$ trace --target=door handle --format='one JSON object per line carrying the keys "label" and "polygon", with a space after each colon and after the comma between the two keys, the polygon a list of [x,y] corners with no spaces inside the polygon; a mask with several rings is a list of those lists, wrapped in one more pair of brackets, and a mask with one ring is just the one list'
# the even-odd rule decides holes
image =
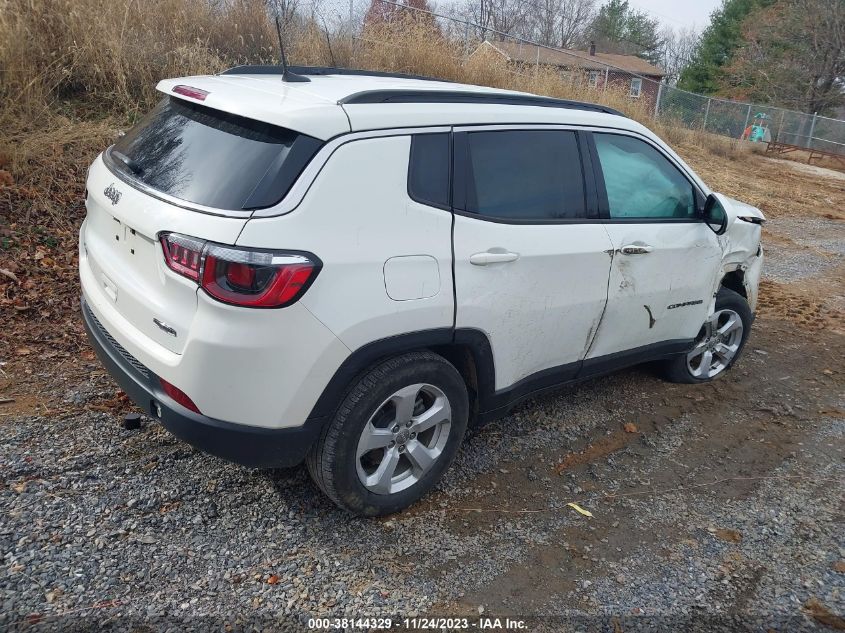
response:
{"label": "door handle", "polygon": [[504,263],[516,261],[519,257],[519,253],[488,251],[472,254],[469,259],[471,264],[479,266],[484,266],[496,263]]}
{"label": "door handle", "polygon": [[645,254],[649,253],[653,251],[653,247],[649,245],[645,244],[630,244],[622,247],[618,250],[623,254],[630,255]]}

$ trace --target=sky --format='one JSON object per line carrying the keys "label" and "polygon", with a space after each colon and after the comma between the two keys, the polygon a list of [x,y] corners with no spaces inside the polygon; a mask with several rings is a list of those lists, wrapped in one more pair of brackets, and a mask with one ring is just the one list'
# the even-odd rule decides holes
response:
{"label": "sky", "polygon": [[694,26],[700,31],[709,23],[709,17],[711,12],[722,4],[720,0],[629,0],[629,6],[645,11],[652,17],[658,19],[662,24],[677,29],[683,27],[687,28]]}

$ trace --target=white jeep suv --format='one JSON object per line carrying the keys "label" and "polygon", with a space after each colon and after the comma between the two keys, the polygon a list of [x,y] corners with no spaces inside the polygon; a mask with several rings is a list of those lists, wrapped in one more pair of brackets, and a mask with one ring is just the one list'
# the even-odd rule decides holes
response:
{"label": "white jeep suv", "polygon": [[556,386],[646,361],[661,361],[670,381],[705,382],[725,372],[737,358],[750,331],[762,261],[759,210],[711,191],[679,157],[647,128],[607,107],[405,76],[321,68],[238,67],[219,75],[161,81],[159,105],[91,164],[87,185],[87,216],[80,233],[82,312],[90,340],[107,369],[134,401],[175,435],[209,453],[252,467],[292,466],[304,460],[317,485],[339,506],[361,515],[382,515],[407,507],[430,489],[453,461],[468,424],[503,416],[519,401]]}

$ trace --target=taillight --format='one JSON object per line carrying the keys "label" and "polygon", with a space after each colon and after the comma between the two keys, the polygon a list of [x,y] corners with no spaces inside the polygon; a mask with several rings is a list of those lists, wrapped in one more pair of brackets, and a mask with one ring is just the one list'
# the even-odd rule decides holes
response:
{"label": "taillight", "polygon": [[169,267],[176,272],[194,281],[199,281],[202,261],[202,251],[205,243],[194,238],[166,232],[159,237],[163,248],[165,259]]}
{"label": "taillight", "polygon": [[306,253],[262,250],[225,246],[171,233],[160,234],[166,263],[174,271],[198,283],[207,294],[222,302],[245,307],[276,308],[289,305],[302,296],[319,272],[322,263],[314,256]]}
{"label": "taillight", "polygon": [[163,379],[159,379],[164,392],[172,399],[182,406],[196,413],[201,414],[201,413],[196,404],[181,390]]}

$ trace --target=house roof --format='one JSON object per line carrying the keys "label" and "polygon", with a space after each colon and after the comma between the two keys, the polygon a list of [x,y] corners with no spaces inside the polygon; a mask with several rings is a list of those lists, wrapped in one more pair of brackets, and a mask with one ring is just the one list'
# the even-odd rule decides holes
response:
{"label": "house roof", "polygon": [[636,56],[604,53],[597,53],[591,56],[589,52],[567,49],[552,49],[519,42],[495,42],[485,41],[482,46],[487,45],[506,57],[510,61],[534,64],[538,62],[538,53],[540,64],[571,68],[581,68],[587,70],[622,70],[634,74],[661,77],[665,76],[665,71]]}

